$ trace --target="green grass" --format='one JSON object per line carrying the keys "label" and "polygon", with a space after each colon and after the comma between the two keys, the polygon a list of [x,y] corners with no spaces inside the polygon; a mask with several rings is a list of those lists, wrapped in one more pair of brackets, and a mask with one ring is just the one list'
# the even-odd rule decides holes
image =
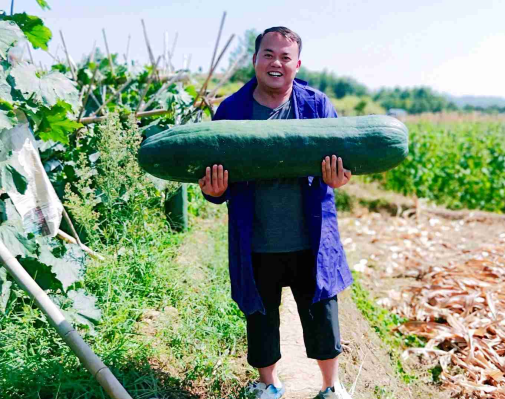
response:
{"label": "green grass", "polygon": [[[352,297],[358,308],[369,323],[371,328],[375,331],[389,352],[391,360],[397,374],[405,383],[409,384],[417,379],[415,375],[406,371],[400,359],[401,350],[407,347],[424,347],[425,341],[414,335],[405,335],[396,330],[405,320],[399,317],[395,314],[377,305],[370,296],[369,292],[363,287],[359,281],[359,273],[352,272],[355,280],[352,286]],[[388,397],[386,396],[377,396],[380,397]]]}
{"label": "green grass", "polygon": [[[67,207],[81,229],[86,231],[87,245],[106,257],[106,261],[89,261],[81,288],[95,297],[102,314],[101,322],[92,330],[80,325],[80,332],[93,350],[114,373],[133,398],[240,398],[244,396],[243,387],[254,372],[245,362],[246,344],[245,318],[231,298],[228,270],[227,226],[222,220],[227,207],[213,205],[204,200],[198,185],[189,185],[190,230],[182,234],[172,231],[163,212],[163,194],[148,181],[136,162],[139,132],[134,123],[125,128],[113,117],[103,125],[98,146],[101,155],[96,174],[83,156],[75,166],[82,178],[72,189],[67,187]],[[97,382],[84,368],[28,297],[14,285],[15,294],[11,297],[7,314],[0,314],[0,398],[41,399],[90,399],[107,397]],[[187,255],[184,261],[178,259],[183,243]]]}
{"label": "green grass", "polygon": [[[89,265],[85,280],[86,289],[98,297],[98,304],[103,313],[102,320],[93,333],[85,333],[85,339],[136,399],[167,396],[184,397],[197,394],[201,397],[239,397],[246,373],[252,370],[240,367],[240,360],[245,354],[245,322],[241,312],[230,298],[227,263],[227,231],[225,225],[216,220],[216,226],[204,233],[205,262],[180,266],[173,261],[183,241],[194,233],[169,234],[165,231],[132,242],[108,262],[94,262]],[[0,317],[0,398],[106,398],[99,386],[48,324],[39,310],[18,290],[19,298],[10,313]],[[149,310],[161,311],[160,319],[148,324],[143,316]]]}

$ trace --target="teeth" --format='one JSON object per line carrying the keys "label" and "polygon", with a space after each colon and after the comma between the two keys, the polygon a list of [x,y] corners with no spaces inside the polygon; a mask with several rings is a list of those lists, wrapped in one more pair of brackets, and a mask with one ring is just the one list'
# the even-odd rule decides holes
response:
{"label": "teeth", "polygon": [[269,72],[268,74],[271,76],[280,76],[278,77],[282,76],[282,74],[277,72]]}

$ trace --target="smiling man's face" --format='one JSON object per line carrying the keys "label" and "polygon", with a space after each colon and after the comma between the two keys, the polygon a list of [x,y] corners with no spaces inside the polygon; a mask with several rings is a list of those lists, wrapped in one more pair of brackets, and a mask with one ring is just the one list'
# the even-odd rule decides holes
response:
{"label": "smiling man's face", "polygon": [[297,43],[286,38],[281,34],[277,32],[269,32],[263,38],[258,53],[253,56],[253,61],[258,84],[262,88],[268,90],[280,91],[287,90],[291,87],[296,74],[299,69],[301,64],[298,53],[299,51]]}

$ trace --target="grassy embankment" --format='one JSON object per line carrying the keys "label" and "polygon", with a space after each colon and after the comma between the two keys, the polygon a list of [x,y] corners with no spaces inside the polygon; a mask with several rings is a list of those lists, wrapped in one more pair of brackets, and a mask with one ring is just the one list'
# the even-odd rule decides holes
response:
{"label": "grassy embankment", "polygon": [[[106,257],[106,261],[88,261],[85,279],[86,290],[96,296],[103,318],[93,331],[81,328],[84,338],[135,398],[181,397],[237,398],[243,396],[241,389],[250,370],[244,361],[245,347],[245,323],[242,315],[230,297],[227,264],[227,229],[224,221],[225,205],[219,207],[205,202],[197,185],[190,185],[190,230],[184,234],[171,231],[162,210],[164,196],[138,168],[134,153],[124,143],[129,141],[117,119],[111,119],[104,126],[99,147],[101,154],[101,174],[94,174],[84,158],[79,166],[83,176],[76,196],[68,195],[67,207],[87,234],[87,244]],[[105,398],[103,391],[50,326],[45,317],[20,289],[16,289],[17,297],[5,315],[0,315],[0,398]],[[126,130],[130,143],[138,143],[139,132],[134,125]],[[97,202],[96,186],[101,188],[100,196],[107,201]],[[180,253],[192,254],[181,261]],[[169,194],[175,187],[164,190]]]}

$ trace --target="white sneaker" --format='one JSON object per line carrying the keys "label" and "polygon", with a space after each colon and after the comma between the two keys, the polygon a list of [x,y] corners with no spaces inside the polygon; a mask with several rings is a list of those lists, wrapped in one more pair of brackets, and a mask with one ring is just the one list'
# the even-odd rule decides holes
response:
{"label": "white sneaker", "polygon": [[271,384],[267,386],[263,383],[259,382],[258,383],[254,383],[248,386],[246,390],[248,396],[253,394],[255,399],[279,399],[285,394],[285,388],[283,384],[278,388]]}
{"label": "white sneaker", "polygon": [[352,398],[343,385],[339,382],[337,383],[336,383],[334,387],[328,387],[324,392],[320,390],[319,394],[313,399],[352,399]]}
{"label": "white sneaker", "polygon": [[248,385],[246,389],[246,395],[249,396],[254,394],[255,396],[253,397],[260,397],[263,392],[266,389],[267,385],[261,382],[256,382]]}

